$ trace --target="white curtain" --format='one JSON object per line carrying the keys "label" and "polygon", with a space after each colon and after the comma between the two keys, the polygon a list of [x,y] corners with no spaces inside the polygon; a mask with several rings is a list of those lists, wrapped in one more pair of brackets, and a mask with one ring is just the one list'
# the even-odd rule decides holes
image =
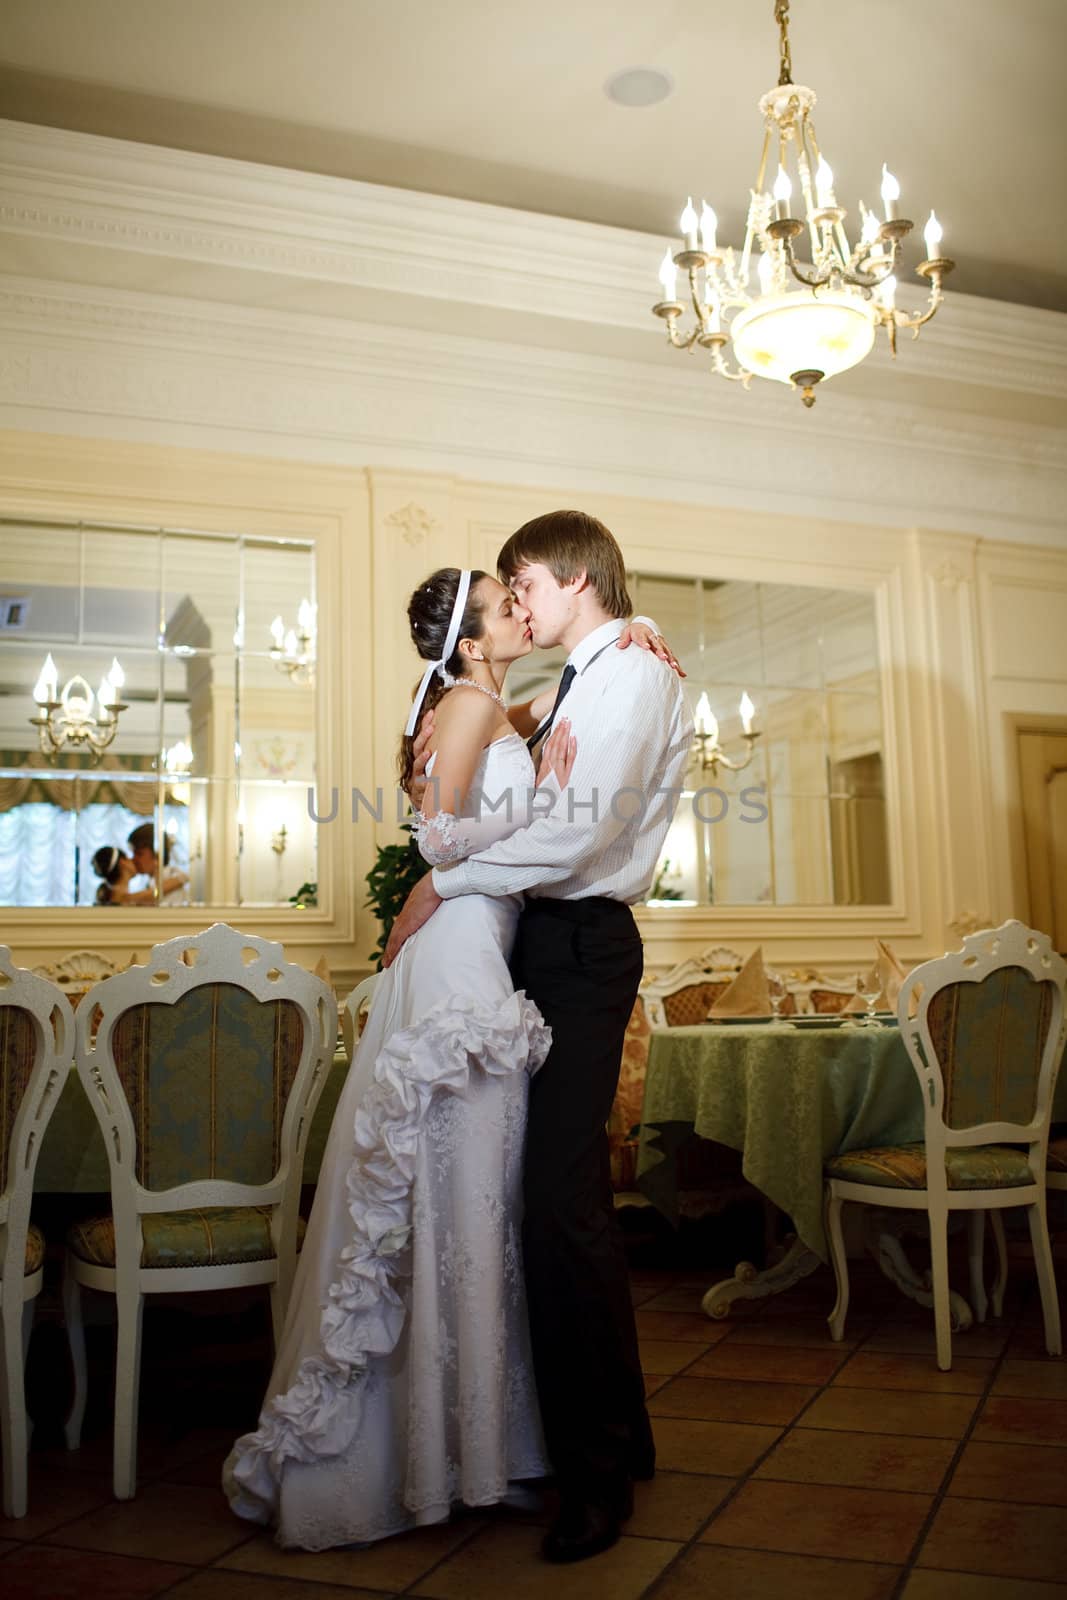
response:
{"label": "white curtain", "polygon": [[0,814],[0,904],[11,906],[69,906],[74,904],[75,867],[75,815],[52,805],[28,803]]}

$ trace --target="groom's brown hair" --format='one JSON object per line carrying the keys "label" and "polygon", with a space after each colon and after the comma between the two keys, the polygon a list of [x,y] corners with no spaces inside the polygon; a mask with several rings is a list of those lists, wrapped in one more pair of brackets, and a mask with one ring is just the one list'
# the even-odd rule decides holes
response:
{"label": "groom's brown hair", "polygon": [[632,608],[626,585],[625,565],[621,550],[611,532],[595,517],[577,510],[560,510],[540,516],[526,523],[507,540],[498,557],[498,570],[501,581],[508,585],[522,566],[536,563],[546,566],[560,585],[570,582],[583,570],[603,609],[612,617],[629,617]]}

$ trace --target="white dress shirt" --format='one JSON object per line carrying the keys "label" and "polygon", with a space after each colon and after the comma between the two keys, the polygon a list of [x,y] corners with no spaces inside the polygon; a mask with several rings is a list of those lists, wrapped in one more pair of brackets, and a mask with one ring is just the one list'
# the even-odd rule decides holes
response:
{"label": "white dress shirt", "polygon": [[648,892],[666,833],[680,797],[693,739],[693,725],[676,673],[648,651],[634,646],[621,651],[614,646],[626,622],[616,618],[597,627],[576,646],[567,660],[577,673],[556,717],[569,719],[578,750],[569,786],[561,795],[554,776],[534,795],[512,795],[512,805],[532,808],[531,824],[466,859],[433,871],[434,886],[443,899],[474,892],[497,896],[521,892],[571,900],[603,895],[629,904],[641,901]]}

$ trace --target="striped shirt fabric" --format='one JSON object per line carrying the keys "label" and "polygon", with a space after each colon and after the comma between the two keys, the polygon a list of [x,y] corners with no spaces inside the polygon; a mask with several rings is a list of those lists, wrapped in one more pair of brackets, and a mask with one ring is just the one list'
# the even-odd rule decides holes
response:
{"label": "striped shirt fabric", "polygon": [[596,628],[575,647],[567,661],[577,672],[559,716],[569,718],[578,750],[569,786],[561,793],[554,777],[535,792],[482,798],[483,810],[511,804],[516,818],[530,823],[467,859],[433,870],[434,887],[445,900],[468,892],[499,896],[518,892],[571,900],[603,895],[631,905],[645,899],[669,825],[680,798],[693,740],[693,724],[677,674],[648,651],[633,645],[622,651],[615,644],[626,622],[617,618]]}

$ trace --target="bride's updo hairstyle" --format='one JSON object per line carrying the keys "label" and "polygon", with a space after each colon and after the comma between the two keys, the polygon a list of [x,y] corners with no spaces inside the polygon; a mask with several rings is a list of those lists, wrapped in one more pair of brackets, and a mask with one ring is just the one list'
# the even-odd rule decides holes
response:
{"label": "bride's updo hairstyle", "polygon": [[[446,641],[461,577],[460,569],[446,568],[433,573],[412,595],[408,605],[408,616],[412,639],[420,656],[427,662],[440,661]],[[455,678],[466,676],[466,664],[459,650],[459,641],[465,638],[481,639],[484,629],[484,606],[475,593],[478,583],[489,574],[479,570],[472,570],[469,592],[453,653],[444,664],[446,673]],[[400,785],[407,793],[413,769],[413,739],[405,736],[401,741],[398,763]],[[440,675],[435,675],[428,686],[422,706],[423,714],[436,705],[448,686]]]}
{"label": "bride's updo hairstyle", "polygon": [[103,880],[99,885],[96,896],[97,903],[106,904],[110,902],[110,887],[118,883],[121,875],[120,864],[123,858],[122,853],[115,846],[102,846],[93,855],[91,859],[93,869],[96,875]]}

